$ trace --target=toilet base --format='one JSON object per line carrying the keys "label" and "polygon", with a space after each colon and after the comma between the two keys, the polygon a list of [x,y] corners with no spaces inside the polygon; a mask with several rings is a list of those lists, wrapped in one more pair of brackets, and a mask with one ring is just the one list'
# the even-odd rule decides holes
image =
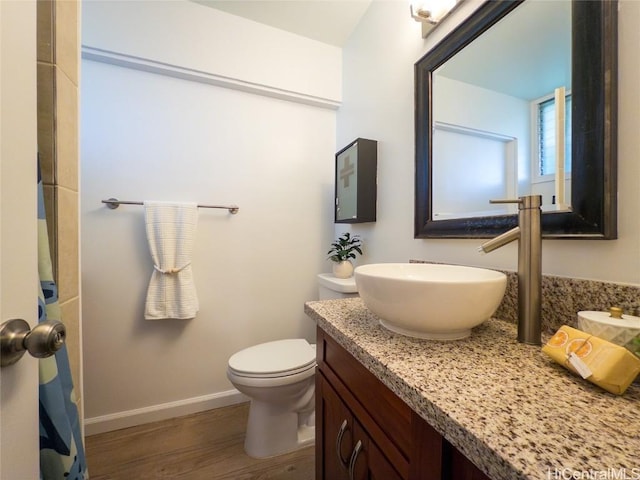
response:
{"label": "toilet base", "polygon": [[254,458],[266,458],[288,453],[314,444],[315,439],[315,416],[312,410],[306,413],[298,413],[284,410],[277,405],[252,400],[250,408],[245,441],[244,445],[246,454]]}

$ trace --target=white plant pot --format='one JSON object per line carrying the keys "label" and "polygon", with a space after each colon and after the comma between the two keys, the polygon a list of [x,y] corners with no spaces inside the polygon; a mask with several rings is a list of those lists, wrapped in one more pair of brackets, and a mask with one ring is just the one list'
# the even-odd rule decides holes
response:
{"label": "white plant pot", "polygon": [[333,267],[333,275],[338,278],[348,278],[352,276],[354,268],[350,260],[345,260],[340,262],[334,262]]}

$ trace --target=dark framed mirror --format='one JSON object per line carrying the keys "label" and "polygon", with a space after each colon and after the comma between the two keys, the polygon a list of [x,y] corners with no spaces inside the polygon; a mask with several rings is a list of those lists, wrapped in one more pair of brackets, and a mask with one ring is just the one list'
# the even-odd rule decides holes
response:
{"label": "dark framed mirror", "polygon": [[[527,135],[507,134],[494,127],[482,129],[434,116],[434,112],[451,112],[457,108],[468,117],[469,107],[477,101],[464,102],[465,95],[454,95],[460,105],[442,105],[439,96],[446,85],[437,75],[453,69],[452,64],[482,40],[506,25],[521,12],[535,36],[533,41],[525,39],[520,27],[505,27],[513,29],[508,41],[497,41],[486,56],[475,53],[467,55],[476,62],[465,70],[479,72],[495,59],[508,62],[492,69],[504,79],[509,71],[524,70],[529,66],[496,50],[500,44],[514,45],[518,42],[535,43],[551,29],[551,20],[562,15],[552,15],[536,20],[524,9],[537,4],[570,6],[567,36],[568,52],[568,73],[566,122],[555,120],[568,126],[565,138],[570,147],[566,162],[568,175],[565,181],[556,181],[556,185],[567,186],[566,202],[555,206],[555,195],[547,195],[551,199],[549,208],[543,209],[542,224],[544,238],[615,239],[617,233],[617,1],[538,2],[531,0],[498,1],[486,2],[415,64],[415,151],[416,155],[415,184],[415,238],[481,238],[496,235],[518,224],[515,211],[491,211],[487,197],[485,207],[475,206],[456,214],[456,200],[488,196],[514,197],[535,193],[540,184],[531,186],[522,180],[540,167],[538,155],[533,150],[542,150],[540,136],[533,133],[537,121],[533,115],[522,121],[530,126]],[[487,193],[470,191],[478,182],[478,171],[484,174],[495,168],[497,177],[508,175],[510,161],[517,166],[526,165],[516,173],[516,179]],[[516,160],[502,160],[504,167],[490,167],[479,154],[490,151],[513,151]],[[452,192],[448,203],[434,205],[434,199],[443,195],[437,190],[444,185]],[[449,145],[456,147],[470,139],[467,152],[448,152]],[[556,90],[556,100],[564,97],[565,87]],[[529,111],[534,112],[534,102],[527,98]],[[510,82],[512,86],[525,84],[524,79]],[[539,78],[537,68],[527,79]],[[483,90],[493,88],[478,83]],[[458,177],[467,172],[468,178]],[[506,122],[514,123],[511,116]]]}

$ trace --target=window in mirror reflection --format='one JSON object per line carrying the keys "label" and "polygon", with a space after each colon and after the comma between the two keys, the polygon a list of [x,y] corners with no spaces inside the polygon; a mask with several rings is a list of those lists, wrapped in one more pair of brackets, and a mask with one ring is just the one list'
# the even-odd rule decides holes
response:
{"label": "window in mirror reflection", "polygon": [[[535,137],[532,142],[534,146],[532,166],[534,170],[532,174],[532,191],[541,194],[545,198],[551,198],[551,207],[557,206],[562,209],[567,204],[571,194],[571,113],[562,114],[556,103],[556,98],[564,98],[564,112],[571,112],[571,94],[565,94],[564,89],[558,95],[548,95],[531,103],[534,114]],[[564,117],[564,128],[559,131],[557,127],[558,122],[563,120],[559,116]],[[562,135],[564,142],[558,142],[558,135]],[[562,182],[562,189],[558,187],[558,182]],[[548,204],[544,209],[549,210]]]}
{"label": "window in mirror reflection", "polygon": [[[535,102],[535,108],[537,120],[537,151],[534,158],[537,158],[537,176],[543,178],[555,175],[556,165],[556,142],[555,138],[556,122],[556,117],[555,98],[551,96],[550,98],[542,99]],[[571,115],[565,115],[565,172],[570,173],[571,169]],[[565,96],[565,112],[571,112],[571,95]]]}

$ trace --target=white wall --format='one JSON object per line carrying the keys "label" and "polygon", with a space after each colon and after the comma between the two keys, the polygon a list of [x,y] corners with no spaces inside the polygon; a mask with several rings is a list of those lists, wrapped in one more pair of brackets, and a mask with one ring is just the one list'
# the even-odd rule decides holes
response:
{"label": "white wall", "polygon": [[[349,229],[362,236],[366,252],[364,262],[404,261],[415,259],[459,263],[512,270],[516,270],[517,244],[512,244],[482,257],[476,252],[477,240],[413,239],[414,164],[414,94],[413,65],[455,25],[481,4],[480,0],[464,2],[428,39],[421,39],[419,25],[409,17],[405,3],[389,1],[374,2],[343,50],[344,63],[343,104],[338,114],[338,145],[346,144],[353,137],[360,136],[378,140],[378,217],[377,223],[350,227],[339,226],[337,230]],[[619,239],[613,241],[561,240],[544,240],[543,245],[543,273],[552,275],[640,285],[640,220],[637,213],[640,206],[640,158],[640,138],[637,133],[640,116],[640,96],[637,86],[640,82],[640,67],[637,61],[637,46],[640,42],[640,32],[636,27],[640,19],[640,2],[621,0],[619,14],[619,82],[618,151],[619,173],[618,217]]]}
{"label": "white wall", "polygon": [[91,0],[83,2],[82,45],[135,57],[160,61],[167,65],[177,66],[197,72],[203,72],[238,81],[320,98],[341,100],[341,54],[338,48],[289,33],[233,15],[184,0]]}
{"label": "white wall", "polygon": [[[240,349],[260,342],[289,337],[315,338],[315,325],[303,312],[303,302],[317,297],[315,274],[331,269],[325,253],[333,237],[332,214],[336,111],[84,59],[82,63],[82,270],[85,385],[85,408],[89,433],[174,414],[186,405],[196,410],[224,403],[232,388],[225,375],[228,356]],[[252,22],[243,42],[207,39],[207,32],[192,33],[193,14],[203,26],[209,18],[212,32],[219,21],[242,23],[238,18],[190,2],[142,2],[157,28],[144,24],[145,41],[151,46],[180,37],[187,64],[182,66],[180,54],[166,60],[181,68],[198,64],[198,53],[211,74],[232,70],[235,57],[252,65],[252,83],[267,69],[258,59],[285,55],[290,61],[259,79],[264,88],[282,87],[305,96],[320,94],[315,85],[340,85],[340,50],[271,29],[268,33]],[[123,206],[111,211],[99,202],[110,197],[126,200],[151,199],[239,205],[239,214],[231,215],[225,210],[200,209],[193,268],[201,309],[195,320],[144,321],[143,304],[152,266],[145,237],[143,206]],[[136,29],[118,22],[127,15],[107,14],[103,3],[100,9],[84,8],[83,44],[131,55],[130,50],[119,51],[107,41],[116,37],[122,50],[135,43]],[[313,63],[312,53],[317,46],[332,62]],[[292,78],[299,69],[313,72],[314,82]],[[92,37],[91,30],[97,23],[112,36]],[[165,62],[162,48],[150,53],[154,62]],[[207,58],[224,49],[217,65],[206,64]],[[339,101],[339,87],[321,94]],[[114,9],[132,6],[127,3],[109,2]],[[175,24],[166,19],[175,15]]]}
{"label": "white wall", "polygon": [[[438,163],[438,170],[434,170],[434,188],[432,192],[434,208],[433,213],[442,212],[468,213],[473,212],[492,212],[499,214],[517,210],[513,205],[489,205],[487,198],[514,198],[516,191],[526,195],[530,190],[531,127],[530,103],[519,98],[438,75],[434,82],[434,88],[439,94],[434,97],[433,118],[438,122],[474,130],[476,132],[447,132],[442,129],[435,129],[433,133],[433,147],[440,157],[446,156],[447,160]],[[456,177],[453,172],[466,165],[470,168],[466,175],[459,176],[467,181],[452,181]],[[449,181],[436,183],[444,177]],[[485,138],[479,132],[491,135]],[[437,193],[445,193],[439,199]]]}

